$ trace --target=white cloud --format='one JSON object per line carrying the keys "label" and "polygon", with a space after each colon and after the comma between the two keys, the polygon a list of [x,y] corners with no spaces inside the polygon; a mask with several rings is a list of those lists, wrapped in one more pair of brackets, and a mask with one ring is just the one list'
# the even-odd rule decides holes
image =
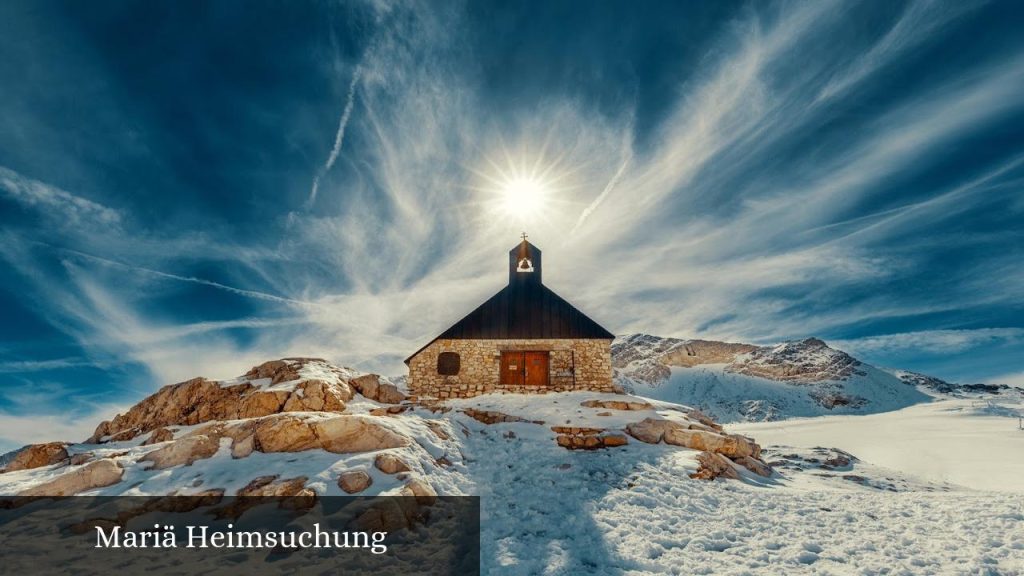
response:
{"label": "white cloud", "polygon": [[52,222],[59,222],[61,226],[82,224],[104,226],[118,226],[122,220],[121,214],[116,210],[53,186],[24,176],[0,165],[0,190],[22,205],[37,209]]}
{"label": "white cloud", "polygon": [[983,329],[941,330],[918,331],[867,337],[848,340],[837,340],[831,343],[842,349],[853,352],[891,352],[910,351],[922,353],[943,354],[959,352],[982,346],[1009,344],[1024,341],[1024,328],[985,328]]}

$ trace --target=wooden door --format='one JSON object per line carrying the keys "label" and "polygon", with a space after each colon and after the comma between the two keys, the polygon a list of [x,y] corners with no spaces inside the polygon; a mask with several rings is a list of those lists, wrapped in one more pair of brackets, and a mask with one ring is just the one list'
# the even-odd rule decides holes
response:
{"label": "wooden door", "polygon": [[524,362],[524,353],[517,351],[501,351],[501,364],[500,383],[503,385],[522,385],[524,382],[524,375],[525,371]]}
{"label": "wooden door", "polygon": [[547,386],[549,382],[549,352],[524,352],[524,359],[525,373],[524,380],[526,385],[531,386]]}

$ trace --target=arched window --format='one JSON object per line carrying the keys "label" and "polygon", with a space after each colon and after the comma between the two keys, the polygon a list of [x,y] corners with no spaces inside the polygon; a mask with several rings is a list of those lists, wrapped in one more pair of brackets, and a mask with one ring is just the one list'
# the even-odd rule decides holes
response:
{"label": "arched window", "polygon": [[460,357],[458,353],[452,352],[443,352],[438,355],[437,370],[438,374],[443,375],[457,375],[460,370]]}

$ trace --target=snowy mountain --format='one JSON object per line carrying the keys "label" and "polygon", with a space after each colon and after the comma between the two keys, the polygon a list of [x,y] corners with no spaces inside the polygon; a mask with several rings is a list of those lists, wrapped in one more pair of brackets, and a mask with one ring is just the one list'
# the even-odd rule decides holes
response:
{"label": "snowy mountain", "polygon": [[694,406],[722,422],[757,421],[836,414],[875,413],[899,409],[931,399],[919,386],[940,392],[953,391],[956,386],[937,379],[906,372],[895,373],[866,364],[816,338],[767,346],[658,337],[644,334],[633,334],[617,338],[611,347],[616,381],[630,393]]}

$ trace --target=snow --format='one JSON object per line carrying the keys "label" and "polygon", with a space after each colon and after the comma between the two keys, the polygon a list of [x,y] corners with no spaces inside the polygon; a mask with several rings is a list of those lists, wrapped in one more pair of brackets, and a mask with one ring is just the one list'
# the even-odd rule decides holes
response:
{"label": "snow", "polygon": [[[802,574],[870,573],[1024,574],[1024,500],[1017,495],[966,491],[904,477],[899,471],[855,462],[853,472],[881,480],[893,479],[892,489],[877,489],[818,472],[786,472],[786,476],[763,482],[697,482],[687,477],[695,469],[694,452],[634,442],[625,447],[595,452],[570,452],[552,447],[552,435],[544,427],[523,423],[484,425],[463,416],[455,417],[468,432],[462,441],[468,463],[460,473],[462,490],[482,495],[484,513],[482,543],[485,574]],[[528,402],[521,397],[485,398],[479,404],[500,403],[506,408]]]}
{"label": "snow", "polygon": [[[891,374],[867,365],[857,367],[863,374],[852,375],[848,380],[810,384],[796,384],[726,371],[726,364],[707,364],[690,368],[682,367],[670,367],[671,374],[667,381],[653,385],[640,381],[631,381],[629,385],[633,392],[642,396],[694,406],[721,422],[732,422],[774,420],[791,417],[805,417],[835,414],[856,414],[891,411],[922,402],[930,401],[930,397],[912,386],[907,385]],[[813,398],[811,393],[836,391],[867,400],[864,406],[838,406],[828,409]]]}
{"label": "snow", "polygon": [[[423,408],[378,420],[414,440],[408,447],[389,450],[410,464],[411,474],[426,478],[440,495],[481,495],[483,573],[496,575],[543,574],[1024,574],[1024,431],[1016,431],[1016,419],[1005,416],[1022,407],[1003,398],[941,400],[887,413],[863,416],[837,415],[782,422],[728,425],[727,431],[748,434],[767,447],[768,461],[791,452],[808,462],[814,446],[839,447],[861,458],[840,470],[788,465],[770,480],[744,473],[743,481],[691,481],[697,452],[673,446],[644,444],[631,438],[627,446],[595,451],[569,451],[557,446],[551,426],[619,428],[652,416],[685,420],[688,407],[655,400],[650,410],[622,411],[581,407],[583,400],[646,400],[618,395],[579,392],[541,395],[489,395],[447,402],[447,413]],[[162,445],[139,446],[139,439],[100,446],[72,445],[71,452],[92,451],[115,458],[126,467],[124,481],[91,494],[186,494],[217,487],[233,493],[257,476],[279,473],[283,479],[303,475],[319,494],[340,495],[336,478],[345,470],[363,469],[373,477],[367,495],[397,493],[405,481],[373,468],[375,453],[333,454],[317,450],[297,453],[261,454],[233,460],[226,442],[214,457],[181,467],[157,471],[136,463],[141,455]],[[54,467],[0,474],[0,493],[11,494],[63,471]],[[472,407],[545,422],[541,425],[519,422],[484,425],[462,412]],[[346,412],[364,414],[379,404],[357,397]],[[450,438],[442,440],[428,428],[428,421],[442,428]],[[442,456],[453,464],[439,465]]]}
{"label": "snow", "polygon": [[732,426],[734,430],[755,437],[762,445],[825,446],[841,448],[867,461],[940,482],[951,482],[975,489],[1024,493],[1024,430],[1018,430],[1017,414],[1024,413],[1024,406],[1018,398],[996,398],[985,399],[948,399],[912,406],[898,411],[864,416],[835,416],[764,423],[749,423]]}

